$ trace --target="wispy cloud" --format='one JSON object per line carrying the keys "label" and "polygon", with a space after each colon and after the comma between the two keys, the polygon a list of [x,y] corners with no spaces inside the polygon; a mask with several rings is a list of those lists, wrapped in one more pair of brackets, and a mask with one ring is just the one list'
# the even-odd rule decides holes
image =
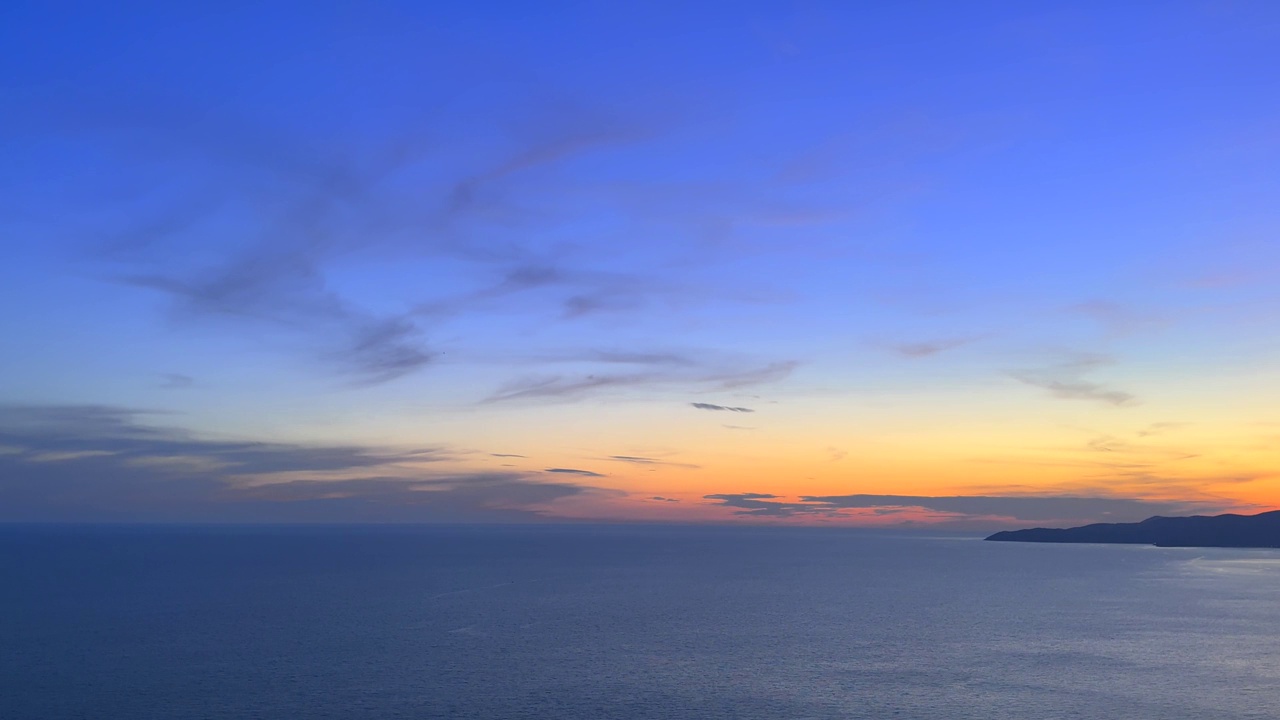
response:
{"label": "wispy cloud", "polygon": [[956,338],[927,341],[901,343],[893,345],[891,349],[903,357],[914,358],[922,358],[937,355],[949,350],[954,349],[973,342],[974,338]]}
{"label": "wispy cloud", "polygon": [[650,374],[629,374],[600,376],[592,375],[576,378],[567,378],[563,376],[533,377],[518,379],[508,383],[487,398],[482,402],[491,403],[529,399],[572,399],[600,390],[633,387],[661,381],[661,376]]}
{"label": "wispy cloud", "polygon": [[724,411],[740,413],[751,413],[755,412],[753,409],[745,407],[725,406],[707,403],[698,402],[694,402],[689,404],[696,409],[712,411]]}
{"label": "wispy cloud", "polygon": [[[543,326],[552,321],[592,322],[604,313],[643,313],[661,301],[665,308],[770,295],[770,289],[746,292],[735,282],[682,281],[670,268],[686,261],[683,242],[636,255],[641,261],[622,263],[590,241],[547,241],[600,207],[697,236],[710,214],[688,190],[664,182],[584,188],[575,184],[575,163],[589,155],[600,159],[658,138],[670,123],[650,112],[522,97],[485,121],[488,142],[444,148],[416,117],[382,141],[340,142],[273,130],[273,126],[175,98],[126,96],[110,100],[112,111],[93,106],[106,100],[86,94],[82,111],[64,116],[109,119],[132,166],[150,168],[156,178],[169,177],[171,163],[179,162],[189,183],[162,188],[155,200],[125,213],[128,227],[110,228],[94,254],[98,275],[161,299],[166,312],[183,331],[224,334],[307,359],[359,386],[389,382],[429,369],[448,348],[440,327],[456,319],[505,312],[533,313]],[[489,395],[488,402],[574,398],[657,384],[684,384],[691,390],[711,392],[781,381],[798,366],[790,359],[759,366],[711,363],[677,354],[599,350],[586,361],[615,366],[612,371],[516,378]],[[410,289],[349,284],[348,268],[389,261],[422,267],[423,282]],[[755,205],[764,190],[749,182],[704,190],[736,213]]]}
{"label": "wispy cloud", "polygon": [[[615,116],[611,117],[600,113],[585,113],[579,108],[567,113],[561,112],[548,123],[544,120],[540,138],[531,140],[488,169],[459,181],[450,194],[448,206],[451,213],[460,213],[473,209],[498,182],[519,174],[543,167],[551,166],[578,155],[603,148],[633,143],[652,135],[652,128],[642,127]],[[573,119],[571,125],[564,122],[569,118]]]}
{"label": "wispy cloud", "polygon": [[1086,447],[1091,451],[1112,453],[1121,452],[1129,452],[1133,449],[1130,444],[1116,437],[1103,435],[1093,438],[1086,443]]}
{"label": "wispy cloud", "polygon": [[688,469],[699,469],[700,466],[693,464],[640,456],[614,455],[607,458],[608,460],[628,463],[640,465],[661,466],[676,467]]}
{"label": "wispy cloud", "polygon": [[[535,298],[551,307],[555,317],[561,320],[576,320],[597,314],[626,312],[641,309],[658,297],[678,297],[688,294],[686,290],[662,280],[633,273],[603,271],[574,266],[562,258],[555,262],[543,259],[537,261],[522,258],[512,266],[502,269],[498,278],[489,285],[475,290],[418,304],[412,310],[413,315],[428,318],[441,318],[469,313],[491,311],[501,303],[510,301],[518,296],[522,299]],[[492,264],[499,264],[500,260],[494,259]]]}
{"label": "wispy cloud", "polygon": [[[415,154],[396,147],[351,162],[340,150],[308,148],[294,137],[281,137],[228,120],[212,107],[184,107],[173,98],[155,99],[153,108],[131,108],[122,134],[143,147],[166,135],[188,172],[189,197],[178,190],[166,194],[172,205],[147,215],[99,246],[97,257],[109,264],[108,276],[122,284],[159,293],[168,299],[170,312],[184,327],[242,333],[255,338],[265,333],[278,340],[283,333],[291,350],[304,352],[362,383],[386,382],[423,367],[430,359],[416,328],[404,313],[369,310],[335,290],[327,272],[355,236],[367,245],[376,244],[374,226],[385,225],[391,211],[378,191],[383,181],[410,163]],[[227,219],[235,214],[239,222],[235,237],[225,237]],[[149,155],[143,151],[132,156],[135,165],[144,166]]]}
{"label": "wispy cloud", "polygon": [[208,321],[220,318],[290,333],[305,346],[314,346],[318,358],[361,382],[378,383],[395,379],[427,365],[433,357],[421,344],[418,328],[402,316],[373,314],[356,308],[328,287],[313,255],[309,251],[256,253],[216,267],[189,273],[123,275],[121,282],[160,292],[172,299],[171,309],[181,322]]}
{"label": "wispy cloud", "polygon": [[[366,478],[342,481],[299,481],[250,486],[236,493],[244,502],[270,506],[281,517],[314,520],[317,514],[331,522],[353,521],[492,520],[506,521],[534,519],[544,514],[538,507],[588,492],[601,492],[566,483],[533,482],[518,474],[461,473],[450,476],[408,480],[401,478]],[[321,514],[311,507],[328,505]]]}
{"label": "wispy cloud", "polygon": [[1109,337],[1125,337],[1146,329],[1156,328],[1167,322],[1161,318],[1148,314],[1137,312],[1126,306],[1112,301],[1095,299],[1071,306],[1067,311],[1090,319],[1098,323]]}
{"label": "wispy cloud", "polygon": [[1136,404],[1138,400],[1132,394],[1084,379],[1086,373],[1114,363],[1108,356],[1093,354],[1080,354],[1064,362],[1043,368],[1011,371],[1010,376],[1023,383],[1045,389],[1057,398],[1095,401],[1116,406],[1126,406]]}
{"label": "wispy cloud", "polygon": [[573,496],[617,493],[568,482],[552,482],[519,473],[481,473],[451,468],[452,455],[443,448],[396,449],[357,445],[303,444],[205,438],[182,429],[144,424],[147,412],[99,406],[7,406],[0,406],[0,461],[0,520],[317,522],[534,519],[546,513],[545,504]]}
{"label": "wispy cloud", "polygon": [[[625,373],[589,373],[575,376],[559,374],[522,377],[509,382],[485,399],[484,403],[539,399],[571,400],[606,391],[627,389],[682,386],[696,390],[723,390],[773,382],[784,378],[798,365],[795,361],[772,363],[759,368],[743,370],[700,367],[697,363],[653,362],[648,370]],[[612,364],[617,361],[605,361]]]}
{"label": "wispy cloud", "polygon": [[776,382],[784,379],[791,375],[799,365],[798,361],[791,360],[771,363],[761,368],[728,374],[715,380],[719,390],[726,390]]}
{"label": "wispy cloud", "polygon": [[221,477],[242,477],[301,471],[324,472],[361,470],[405,464],[417,465],[451,459],[451,455],[442,448],[395,450],[356,445],[312,445],[235,440],[215,440],[199,437],[180,429],[151,426],[139,422],[146,412],[99,406],[2,406],[0,410],[0,442],[21,448],[29,455],[63,454],[69,459],[96,456],[109,456],[121,462],[137,465],[146,461],[192,459],[206,467],[217,468]]}
{"label": "wispy cloud", "polygon": [[188,375],[173,373],[166,373],[161,376],[163,379],[160,387],[167,389],[183,389],[191,387],[195,384],[195,379]]}
{"label": "wispy cloud", "polygon": [[1178,422],[1157,422],[1149,425],[1136,433],[1138,437],[1146,437],[1159,435],[1178,428],[1187,426],[1190,423]]}
{"label": "wispy cloud", "polygon": [[1137,521],[1154,515],[1220,511],[1232,507],[1230,502],[1196,500],[1151,500],[1135,498],[1096,496],[1045,496],[1023,495],[997,496],[928,496],[859,494],[831,496],[800,496],[798,501],[789,501],[769,493],[706,494],[705,499],[735,510],[735,514],[754,517],[781,518],[810,516],[835,518],[850,510],[867,510],[882,514],[900,514],[915,510],[946,514],[949,522],[1056,522]]}
{"label": "wispy cloud", "polygon": [[605,477],[605,475],[597,472],[587,470],[571,468],[547,468],[544,472],[548,473],[573,475],[589,477]]}
{"label": "wispy cloud", "polygon": [[584,350],[565,349],[560,351],[514,356],[516,362],[532,365],[545,365],[596,364],[607,367],[614,366],[630,366],[668,369],[672,372],[679,372],[683,369],[695,370],[709,363],[706,358],[699,358],[697,353],[632,350],[602,350],[598,349]]}
{"label": "wispy cloud", "polygon": [[[425,142],[402,139],[354,148],[329,142],[308,144],[302,135],[277,134],[211,108],[185,104],[177,98],[127,95],[109,101],[86,93],[76,114],[115,128],[117,144],[135,150],[128,159],[134,169],[181,162],[188,182],[155,193],[168,201],[135,209],[130,226],[108,230],[94,257],[109,264],[104,274],[119,283],[160,294],[183,328],[234,333],[316,359],[362,384],[388,382],[425,368],[435,356],[418,323],[435,312],[487,311],[482,304],[539,288],[561,288],[556,314],[570,319],[605,310],[641,307],[650,295],[672,290],[666,283],[636,274],[599,272],[574,264],[564,253],[482,229],[527,224],[536,214],[520,209],[518,199],[559,167],[581,155],[634,144],[652,136],[656,126],[635,116],[597,108],[548,103],[537,112],[513,110],[510,135],[460,158],[440,178],[437,166],[424,182]],[[333,281],[334,271],[356,256],[435,262],[442,258],[505,273],[496,284],[441,301],[407,297],[402,310],[362,301]],[[405,128],[405,138],[425,136],[420,127]]]}
{"label": "wispy cloud", "polygon": [[697,365],[697,361],[690,356],[674,353],[621,351],[594,351],[585,355],[579,359],[595,362],[617,364],[651,365],[687,367]]}

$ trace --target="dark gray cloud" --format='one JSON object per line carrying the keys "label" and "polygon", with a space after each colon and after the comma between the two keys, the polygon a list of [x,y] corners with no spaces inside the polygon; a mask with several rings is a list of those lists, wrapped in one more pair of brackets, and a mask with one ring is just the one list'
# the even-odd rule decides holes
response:
{"label": "dark gray cloud", "polygon": [[339,522],[515,521],[537,519],[542,513],[541,505],[561,498],[592,493],[613,493],[570,482],[548,482],[518,473],[457,472],[444,467],[451,454],[441,448],[399,449],[351,445],[302,444],[210,439],[176,428],[155,426],[142,421],[149,413],[103,406],[8,406],[0,406],[0,521]]}
{"label": "dark gray cloud", "polygon": [[647,499],[654,501],[670,503],[677,503],[681,501],[673,498],[668,498],[660,496],[654,496]]}
{"label": "dark gray cloud", "polygon": [[1136,405],[1137,400],[1132,394],[1087,380],[1082,376],[1095,369],[1108,365],[1113,362],[1109,357],[1095,354],[1079,354],[1064,362],[1044,368],[1011,371],[1010,376],[1023,383],[1048,390],[1053,396],[1058,398],[1097,401],[1116,406]]}
{"label": "dark gray cloud", "polygon": [[548,473],[565,474],[589,477],[606,477],[603,474],[586,470],[571,468],[547,468],[544,472]]}
{"label": "dark gray cloud", "polygon": [[491,457],[508,458],[526,458],[527,456],[519,454],[507,453],[490,453]]}
{"label": "dark gray cloud", "polygon": [[859,494],[835,496],[801,496],[798,502],[780,500],[776,495],[759,493],[710,494],[704,497],[726,507],[735,508],[738,515],[758,517],[838,517],[843,509],[869,510],[880,515],[899,514],[918,509],[951,515],[953,523],[993,524],[991,518],[1004,518],[1019,522],[1085,523],[1090,522],[1131,522],[1158,515],[1218,512],[1231,507],[1231,503],[1195,500],[1179,501],[1160,501],[1118,497],[1052,496],[927,496]]}
{"label": "dark gray cloud", "polygon": [[731,493],[729,494],[705,494],[704,499],[716,501],[723,506],[737,509],[736,515],[759,517],[789,517],[802,514],[813,515],[835,515],[836,509],[806,504],[779,501],[776,495],[764,493]]}
{"label": "dark gray cloud", "polygon": [[755,412],[753,409],[744,407],[725,406],[708,403],[694,402],[690,405],[696,409],[712,411],[724,411],[740,413],[751,413]]}

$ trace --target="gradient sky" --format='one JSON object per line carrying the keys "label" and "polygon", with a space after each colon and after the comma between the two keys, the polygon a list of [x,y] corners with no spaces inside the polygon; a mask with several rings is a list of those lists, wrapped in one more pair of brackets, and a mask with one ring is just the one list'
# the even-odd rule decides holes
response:
{"label": "gradient sky", "polygon": [[0,332],[0,521],[519,521],[559,519],[1009,526],[1280,508],[1280,3],[1204,2],[928,2],[6,3],[0,17]]}

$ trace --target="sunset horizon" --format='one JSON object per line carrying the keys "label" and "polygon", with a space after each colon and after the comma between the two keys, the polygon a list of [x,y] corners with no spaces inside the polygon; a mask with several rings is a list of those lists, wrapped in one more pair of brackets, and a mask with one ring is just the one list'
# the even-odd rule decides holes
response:
{"label": "sunset horizon", "polygon": [[1256,720],[1280,715],[1280,375],[1280,5],[1276,0],[1163,0],[1159,2],[944,0],[268,0],[62,2],[11,0],[0,6],[0,415],[0,720]]}
{"label": "sunset horizon", "polygon": [[104,6],[66,17],[35,3],[8,14],[5,69],[5,330],[11,349],[0,360],[0,522],[695,522],[992,528],[1280,508],[1280,329],[1280,244],[1276,240],[1274,12],[1265,4],[1184,3],[1156,7],[1010,7],[774,5],[627,8],[587,3],[544,13],[402,6],[198,10],[174,6],[122,14]]}

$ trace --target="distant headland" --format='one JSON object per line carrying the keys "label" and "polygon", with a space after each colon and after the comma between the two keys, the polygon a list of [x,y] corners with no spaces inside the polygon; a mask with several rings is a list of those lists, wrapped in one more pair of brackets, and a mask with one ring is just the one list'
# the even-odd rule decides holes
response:
{"label": "distant headland", "polygon": [[1213,516],[1167,517],[1156,516],[1136,523],[1101,523],[1065,529],[1038,528],[998,532],[984,539],[992,541],[1071,543],[1147,544],[1163,547],[1209,547],[1280,548],[1280,510],[1251,515],[1228,514]]}

